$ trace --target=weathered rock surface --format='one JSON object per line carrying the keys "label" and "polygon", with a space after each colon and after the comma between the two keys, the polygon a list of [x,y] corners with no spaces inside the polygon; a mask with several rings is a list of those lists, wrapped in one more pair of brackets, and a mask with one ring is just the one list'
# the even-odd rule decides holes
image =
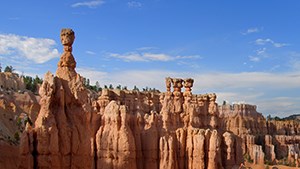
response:
{"label": "weathered rock surface", "polygon": [[25,129],[26,120],[28,120],[28,117],[33,120],[35,120],[41,106],[38,104],[39,96],[34,95],[32,92],[25,90],[25,86],[22,78],[19,78],[16,74],[4,72],[5,73],[0,73],[0,86],[1,84],[0,93],[0,155],[0,168],[17,168],[20,160],[19,155],[19,146],[18,146],[21,133]]}
{"label": "weathered rock surface", "polygon": [[17,169],[19,165],[20,159],[19,151],[19,147],[10,144],[5,141],[0,140],[0,168],[3,169]]}
{"label": "weathered rock surface", "polygon": [[12,90],[16,91],[21,90],[25,90],[25,85],[22,77],[19,77],[17,74],[8,72],[0,72],[0,90]]}
{"label": "weathered rock surface", "polygon": [[[23,151],[21,151],[23,159],[28,159],[27,165],[21,165],[20,168],[30,168],[31,164],[33,164],[35,168],[91,168],[94,164],[94,157],[92,128],[91,124],[93,110],[92,112],[91,100],[89,99],[87,90],[83,85],[83,78],[77,74],[73,66],[75,64],[71,62],[65,63],[65,59],[69,61],[73,59],[63,58],[59,61],[64,64],[59,65],[56,77],[49,72],[45,75],[43,84],[40,89],[41,101],[40,99],[41,108],[33,129],[28,129],[23,135],[22,143],[26,147],[28,142],[31,148],[31,142],[34,149],[21,147]],[[62,31],[61,39],[65,46],[63,56],[72,57],[70,48],[72,44],[69,40],[74,40],[74,32],[72,35],[72,31],[67,29]],[[64,43],[66,38],[69,43]],[[34,136],[30,136],[32,132]]]}
{"label": "weathered rock surface", "polygon": [[282,163],[289,163],[291,164],[298,163],[299,153],[300,153],[299,148],[300,139],[298,135],[300,128],[300,122],[297,120],[287,120],[265,119],[261,113],[256,112],[256,106],[244,104],[236,104],[232,106],[230,105],[225,105],[219,106],[220,117],[222,120],[222,125],[226,130],[231,131],[242,139],[243,154],[248,154],[253,162],[260,164],[267,163],[271,164]]}

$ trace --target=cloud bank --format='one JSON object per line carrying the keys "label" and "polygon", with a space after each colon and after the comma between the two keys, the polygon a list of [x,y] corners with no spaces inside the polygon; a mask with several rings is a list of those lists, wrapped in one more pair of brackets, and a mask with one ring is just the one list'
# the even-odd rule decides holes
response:
{"label": "cloud bank", "polygon": [[55,48],[56,44],[55,40],[44,38],[36,38],[11,34],[0,34],[0,55],[13,58],[16,57],[22,57],[24,58],[32,61],[39,64],[44,63],[54,58],[55,58],[59,57],[59,53],[57,49]]}

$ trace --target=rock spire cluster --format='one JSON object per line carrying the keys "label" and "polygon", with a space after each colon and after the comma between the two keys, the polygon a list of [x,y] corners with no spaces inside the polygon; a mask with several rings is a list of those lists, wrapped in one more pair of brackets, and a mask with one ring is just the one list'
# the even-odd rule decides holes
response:
{"label": "rock spire cluster", "polygon": [[[262,163],[265,157],[274,161],[278,154],[273,146],[281,146],[281,151],[288,151],[290,159],[298,160],[297,148],[294,143],[285,148],[287,140],[292,143],[299,138],[290,138],[271,135],[267,135],[270,130],[278,131],[277,127],[271,127],[271,121],[267,128],[265,121],[262,115],[256,112],[256,108],[246,105],[237,105],[232,108],[225,105],[218,107],[216,100],[216,94],[193,94],[192,89],[194,82],[193,78],[184,79],[167,77],[165,80],[166,84],[166,93],[104,89],[98,98],[91,97],[91,92],[85,88],[82,77],[75,71],[76,62],[72,54],[72,47],[75,37],[74,32],[70,29],[62,29],[61,34],[61,40],[64,51],[59,61],[56,76],[48,72],[40,89],[40,102],[41,108],[36,121],[34,127],[27,125],[26,130],[21,137],[21,162],[19,168],[56,168],[107,169],[111,168],[118,169],[192,169],[196,168],[203,169],[230,169],[238,167],[244,160],[242,155],[247,154],[257,163]],[[262,140],[262,144],[257,144]]]}

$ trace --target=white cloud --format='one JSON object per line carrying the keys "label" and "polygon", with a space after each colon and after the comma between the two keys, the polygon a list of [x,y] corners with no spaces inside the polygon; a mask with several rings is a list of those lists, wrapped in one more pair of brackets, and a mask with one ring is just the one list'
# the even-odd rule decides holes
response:
{"label": "white cloud", "polygon": [[202,59],[202,57],[198,55],[188,55],[186,56],[177,56],[174,58],[179,59]]}
{"label": "white cloud", "polygon": [[92,0],[94,1],[89,1],[79,2],[71,5],[71,7],[75,7],[73,8],[78,7],[85,6],[91,8],[95,8],[105,3],[103,0]]}
{"label": "white cloud", "polygon": [[128,62],[133,61],[147,61],[141,54],[134,52],[129,52],[131,53],[120,54],[114,53],[110,53],[109,56],[111,57],[120,59]]}
{"label": "white cloud", "polygon": [[122,54],[114,53],[108,53],[109,57],[121,59],[122,60],[128,62],[134,61],[138,62],[153,61],[163,61],[163,62],[176,60],[183,59],[200,59],[202,58],[198,55],[184,56],[177,55],[179,56],[172,56],[167,54],[161,53],[157,53],[143,52],[145,53],[138,52],[134,51],[136,52],[131,52]]}
{"label": "white cloud", "polygon": [[262,29],[263,28],[258,28],[254,27],[256,28],[250,28],[246,30],[246,31],[241,34],[246,35],[253,33],[257,33],[261,31]]}
{"label": "white cloud", "polygon": [[257,45],[264,45],[268,43],[275,43],[270,39],[258,39],[255,41]]}
{"label": "white cloud", "polygon": [[268,49],[264,48],[263,48],[256,50],[256,54],[262,56],[266,56],[266,50]]}
{"label": "white cloud", "polygon": [[91,55],[95,55],[96,53],[92,51],[85,51],[85,53]]}
{"label": "white cloud", "polygon": [[300,69],[300,60],[294,58],[289,61],[289,66],[293,69],[299,71]]}
{"label": "white cloud", "polygon": [[97,80],[98,81],[101,82],[105,81],[105,80],[108,76],[107,72],[98,71],[90,68],[76,68],[76,71],[82,76],[91,80],[91,84],[95,84]]}
{"label": "white cloud", "polygon": [[274,65],[270,70],[270,71],[274,71],[282,66],[278,65]]}
{"label": "white cloud", "polygon": [[260,101],[256,103],[259,103],[258,110],[267,115],[269,114],[273,116],[286,117],[293,114],[299,114],[300,105],[299,107],[300,98],[290,97],[275,97],[275,98],[259,100]]}
{"label": "white cloud", "polygon": [[284,47],[285,46],[289,46],[289,44],[283,43],[279,43],[275,42],[272,40],[268,38],[269,39],[258,39],[254,42],[258,45],[263,45],[270,44],[277,48]]}
{"label": "white cloud", "polygon": [[146,60],[159,61],[169,61],[174,59],[174,58],[166,54],[161,54],[163,53],[158,54],[150,53],[143,53],[142,58],[143,56]]}
{"label": "white cloud", "polygon": [[249,56],[249,60],[253,62],[259,62],[260,60],[260,58],[255,56]]}
{"label": "white cloud", "polygon": [[223,100],[229,100],[227,101],[233,104],[234,103],[241,103],[254,104],[251,101],[256,99],[264,95],[265,94],[261,92],[255,93],[252,92],[252,93],[246,90],[243,92],[248,94],[245,95],[238,92],[217,92],[217,99],[219,104],[223,102]]}
{"label": "white cloud", "polygon": [[141,8],[142,7],[142,3],[140,2],[135,1],[131,1],[127,3],[128,7],[133,8]]}
{"label": "white cloud", "polygon": [[248,56],[249,60],[252,62],[260,62],[263,58],[267,58],[271,56],[266,52],[267,50],[267,48],[262,48],[260,49],[259,49],[255,51],[254,50],[255,55],[252,55]]}
{"label": "white cloud", "polygon": [[54,58],[59,57],[59,53],[57,49],[55,48],[56,44],[55,40],[44,38],[36,38],[24,36],[21,36],[13,34],[0,34],[0,55],[4,55],[11,58],[18,57],[24,57],[29,60],[33,61],[36,63],[44,63]]}
{"label": "white cloud", "polygon": [[280,48],[281,47],[288,46],[288,44],[282,43],[273,43],[274,47]]}

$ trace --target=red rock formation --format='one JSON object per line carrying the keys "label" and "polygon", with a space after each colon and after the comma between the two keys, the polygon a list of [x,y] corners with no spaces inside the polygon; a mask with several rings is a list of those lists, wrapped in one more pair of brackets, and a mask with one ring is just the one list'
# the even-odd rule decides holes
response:
{"label": "red rock formation", "polygon": [[17,168],[20,161],[19,150],[18,144],[21,133],[25,128],[26,122],[29,118],[35,120],[40,107],[38,103],[39,97],[35,95],[29,91],[25,91],[25,85],[22,78],[18,77],[17,74],[9,73],[3,72],[5,73],[0,73],[0,86],[1,84],[0,93],[0,155],[0,168]]}
{"label": "red rock formation", "polygon": [[135,169],[137,168],[136,146],[133,134],[129,126],[129,115],[126,110],[126,106],[119,106],[116,102],[112,101],[107,106],[102,117],[102,124],[98,131],[96,136],[97,154],[97,169],[105,169],[109,168],[122,169],[128,168]]}
{"label": "red rock formation", "polygon": [[[71,53],[71,42],[64,39],[74,39],[72,31],[68,29],[63,29],[61,37],[63,45],[65,45],[63,53],[57,69],[57,76],[52,75],[49,71],[45,76],[44,81],[40,90],[41,102],[40,100],[41,110],[35,123],[35,127],[33,130],[33,141],[31,141],[31,137],[29,137],[31,130],[27,130],[27,132],[22,140],[25,143],[33,143],[34,150],[29,151],[22,151],[22,159],[33,159],[33,162],[27,162],[38,168],[92,168],[94,161],[92,126],[91,125],[92,113],[91,101],[89,98],[88,93],[83,84],[83,78],[78,75],[74,69],[76,64]],[[21,165],[20,168],[30,168],[28,165],[24,166]],[[33,158],[30,157],[33,153]]]}
{"label": "red rock formation", "polygon": [[[232,105],[225,105],[219,106],[220,117],[222,120],[222,126],[227,130],[231,131],[236,134],[240,136],[242,140],[243,154],[249,154],[251,158],[255,163],[259,163],[261,164],[265,162],[273,164],[280,163],[297,163],[298,159],[300,138],[296,135],[298,134],[300,129],[299,122],[295,120],[280,120],[270,119],[266,120],[262,115],[256,111],[256,106],[244,104],[236,105],[230,106]],[[287,159],[285,162],[281,162],[286,158]]]}

